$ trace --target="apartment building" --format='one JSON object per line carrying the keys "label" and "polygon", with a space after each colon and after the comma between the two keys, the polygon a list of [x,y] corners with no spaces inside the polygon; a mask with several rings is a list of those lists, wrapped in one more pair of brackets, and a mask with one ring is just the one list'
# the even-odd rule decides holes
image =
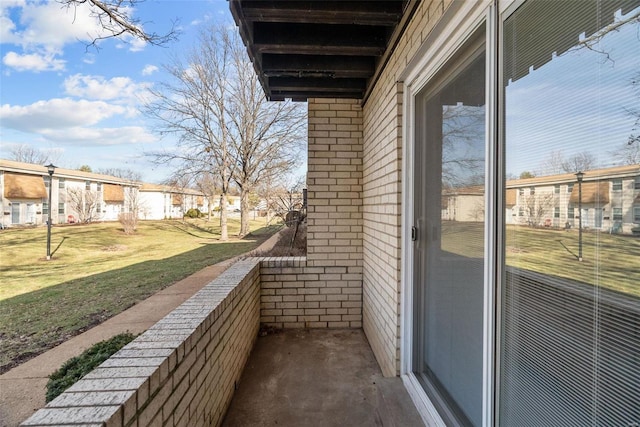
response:
{"label": "apartment building", "polygon": [[49,217],[49,190],[51,189],[52,210],[51,215],[52,224],[104,221],[117,221],[120,213],[137,211],[140,219],[160,219],[181,218],[191,208],[206,212],[209,206],[207,197],[200,191],[153,184],[135,182],[117,177],[62,168],[56,168],[50,178],[47,168],[43,166],[0,159],[0,205],[2,209],[2,217],[0,221],[3,227],[20,226],[35,226],[45,224]]}

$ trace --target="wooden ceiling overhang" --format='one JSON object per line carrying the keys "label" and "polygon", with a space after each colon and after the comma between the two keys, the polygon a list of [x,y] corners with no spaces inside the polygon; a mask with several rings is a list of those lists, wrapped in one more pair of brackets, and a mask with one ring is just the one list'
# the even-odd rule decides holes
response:
{"label": "wooden ceiling overhang", "polygon": [[268,99],[275,101],[289,99],[304,101],[308,98],[341,98],[364,99],[375,79],[420,0],[373,1],[314,1],[230,0],[231,11]]}

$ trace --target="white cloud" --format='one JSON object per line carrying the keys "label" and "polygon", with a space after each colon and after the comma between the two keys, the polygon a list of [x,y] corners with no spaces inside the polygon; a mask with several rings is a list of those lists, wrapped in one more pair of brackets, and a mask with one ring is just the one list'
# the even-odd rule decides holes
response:
{"label": "white cloud", "polygon": [[157,66],[148,64],[143,69],[141,73],[143,75],[150,75],[159,70],[159,69]]}
{"label": "white cloud", "polygon": [[26,106],[13,106],[6,104],[0,106],[0,120],[3,124],[3,127],[31,133],[42,133],[46,130],[57,129],[63,129],[80,126],[90,126],[115,115],[125,114],[128,110],[121,106],[109,104],[102,101],[90,101],[82,100],[78,101],[67,98],[63,98],[37,102]]}
{"label": "white cloud", "polygon": [[29,54],[20,54],[10,51],[3,58],[3,62],[6,66],[14,69],[18,71],[31,71],[35,72],[50,71],[57,71],[64,70],[66,61],[55,58],[54,54],[41,54],[37,53]]}
{"label": "white cloud", "polygon": [[41,132],[48,140],[63,144],[96,146],[94,145],[121,145],[147,143],[151,143],[157,141],[156,137],[148,132],[145,128],[137,126],[127,126],[116,128],[97,128],[75,127],[64,129],[48,129]]}
{"label": "white cloud", "polygon": [[136,52],[141,51],[145,48],[147,43],[143,40],[138,38],[133,38],[128,41],[130,45],[129,51]]}
{"label": "white cloud", "polygon": [[[56,71],[64,68],[64,61],[58,58],[62,53],[65,45],[79,41],[86,43],[101,43],[100,39],[112,35],[109,31],[105,30],[96,16],[92,16],[92,7],[89,2],[75,2],[71,5],[65,5],[55,1],[0,0],[0,42],[20,46],[24,52],[21,56],[15,53],[4,61],[6,65],[20,71]],[[119,38],[124,41],[131,51],[140,51],[146,46],[146,42],[125,34]],[[132,15],[134,8],[120,8],[123,13]]]}
{"label": "white cloud", "polygon": [[211,19],[211,15],[207,14],[206,14],[201,18],[203,19],[196,19],[191,21],[190,24],[192,26],[197,26],[203,23],[207,22]]}
{"label": "white cloud", "polygon": [[114,100],[119,103],[123,102],[132,105],[137,104],[145,95],[149,84],[145,83],[137,83],[128,77],[116,77],[109,79],[99,76],[76,74],[66,78],[64,82],[65,93],[72,96],[97,100]]}
{"label": "white cloud", "polygon": [[88,53],[83,57],[82,61],[85,63],[90,65],[95,63],[96,62],[96,58],[94,54],[90,53]]}
{"label": "white cloud", "polygon": [[30,2],[24,5],[20,17],[21,30],[12,32],[18,39],[13,43],[22,44],[23,48],[36,47],[43,47],[49,50],[59,50],[66,44],[81,40],[90,43],[94,38],[106,35],[96,18],[91,16],[91,11],[87,3],[82,3],[75,6],[66,6],[54,1],[36,3]]}

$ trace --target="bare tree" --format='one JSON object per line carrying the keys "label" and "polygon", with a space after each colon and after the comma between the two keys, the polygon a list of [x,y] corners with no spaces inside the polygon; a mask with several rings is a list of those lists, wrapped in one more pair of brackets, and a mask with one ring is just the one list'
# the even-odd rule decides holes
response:
{"label": "bare tree", "polygon": [[[634,108],[628,108],[627,113],[635,118],[627,143],[623,145],[620,149],[612,153],[613,157],[621,164],[628,165],[640,164],[640,132],[640,109]],[[640,99],[640,71],[632,79],[631,84],[634,91]]]}
{"label": "bare tree", "polygon": [[[278,186],[271,190],[270,198],[267,201],[268,209],[273,212],[275,216],[280,217],[288,225],[287,217],[291,218],[290,212],[300,211],[303,205],[303,192],[306,180],[304,176],[296,178],[286,179]],[[294,215],[296,218],[300,215]]]}
{"label": "bare tree", "polygon": [[228,240],[227,215],[227,199],[231,185],[234,162],[228,128],[229,114],[227,104],[230,98],[228,91],[228,83],[233,77],[230,67],[232,58],[229,43],[225,41],[229,36],[228,30],[222,27],[200,34],[199,45],[190,52],[184,62],[177,58],[164,67],[174,81],[161,83],[158,88],[150,90],[153,100],[145,106],[144,113],[159,123],[158,131],[163,135],[170,135],[178,137],[177,148],[159,152],[149,153],[157,164],[173,163],[176,169],[173,174],[194,179],[203,173],[212,173],[220,187],[221,240]]}
{"label": "bare tree", "polygon": [[205,171],[197,176],[195,184],[198,189],[205,195],[208,200],[208,220],[211,220],[213,205],[212,201],[214,200],[216,194],[220,193],[219,189],[218,191],[219,186],[216,181],[216,177],[209,171]]}
{"label": "bare tree", "polygon": [[159,131],[166,135],[172,134],[178,137],[178,148],[161,153],[151,153],[158,163],[173,162],[181,175],[195,177],[206,172],[213,175],[220,191],[221,226],[223,239],[227,236],[227,199],[234,181],[241,193],[241,222],[240,237],[249,233],[250,194],[260,180],[286,173],[297,159],[304,141],[305,112],[301,106],[290,102],[273,103],[267,102],[236,30],[222,24],[201,33],[198,46],[188,55],[185,62],[176,59],[166,68],[175,82],[162,84],[159,89],[152,90],[153,101],[144,111],[161,124]]}
{"label": "bare tree", "polygon": [[542,170],[541,173],[543,176],[550,175],[555,175],[565,173],[564,166],[565,161],[563,152],[560,150],[555,150],[550,152],[548,156],[544,159],[541,166]]}
{"label": "bare tree", "polygon": [[582,172],[594,169],[596,166],[596,159],[591,153],[587,152],[582,152],[584,153],[579,153],[563,161],[562,165],[564,172],[569,173]]}
{"label": "bare tree", "polygon": [[484,107],[479,107],[460,105],[448,105],[443,108],[442,151],[442,180],[445,187],[451,188],[471,185],[484,182],[484,175],[483,171],[484,165],[484,128],[485,112]]}
{"label": "bare tree", "polygon": [[187,195],[185,190],[191,188],[193,179],[192,175],[185,174],[181,174],[177,172],[170,177],[164,181],[164,184],[170,187],[176,191],[172,196],[172,202],[176,207],[179,203],[181,210],[182,218],[183,220],[187,210]]}
{"label": "bare tree", "polygon": [[232,124],[230,135],[236,160],[233,177],[240,191],[241,221],[240,237],[249,234],[250,193],[254,191],[259,181],[287,174],[295,165],[300,158],[301,150],[304,146],[306,134],[306,112],[300,105],[290,101],[270,102],[266,99],[252,64],[248,61],[244,47],[238,35],[229,39],[233,56],[233,67],[237,77],[231,85],[232,95],[235,102],[230,103]]}
{"label": "bare tree", "polygon": [[629,141],[624,143],[620,145],[618,149],[608,152],[615,160],[617,164],[622,165],[633,165],[640,164],[640,136],[631,135]]}
{"label": "bare tree", "polygon": [[144,208],[137,188],[131,187],[127,187],[125,190],[125,200],[124,202],[125,212],[119,213],[118,218],[119,222],[123,225],[124,234],[133,234],[137,229],[138,222],[140,211]]}
{"label": "bare tree", "polygon": [[89,16],[95,18],[102,30],[101,34],[90,35],[93,40],[90,46],[96,46],[97,41],[109,38],[120,38],[127,35],[153,45],[162,45],[176,39],[179,33],[176,28],[176,22],[172,23],[172,27],[166,34],[160,34],[153,32],[148,32],[143,29],[143,24],[140,20],[133,17],[131,13],[134,7],[145,0],[55,0],[68,8],[74,8],[74,12],[78,14],[78,7],[82,5],[88,8]]}
{"label": "bare tree", "polygon": [[100,213],[97,208],[100,202],[100,197],[97,191],[89,190],[85,190],[84,188],[76,187],[71,187],[66,189],[67,202],[72,210],[78,215],[78,221],[84,223],[89,223],[99,218]]}
{"label": "bare tree", "polygon": [[121,178],[127,180],[131,183],[140,182],[142,181],[142,174],[139,172],[131,169],[125,168],[102,168],[96,170],[96,173]]}
{"label": "bare tree", "polygon": [[44,165],[48,163],[55,162],[60,158],[60,154],[54,150],[43,150],[24,144],[20,144],[11,147],[8,149],[10,156],[10,160],[33,164]]}
{"label": "bare tree", "polygon": [[551,209],[554,205],[555,201],[553,193],[545,192],[543,193],[537,193],[528,195],[523,197],[523,206],[529,226],[534,227],[538,227],[542,222],[542,218],[551,214]]}

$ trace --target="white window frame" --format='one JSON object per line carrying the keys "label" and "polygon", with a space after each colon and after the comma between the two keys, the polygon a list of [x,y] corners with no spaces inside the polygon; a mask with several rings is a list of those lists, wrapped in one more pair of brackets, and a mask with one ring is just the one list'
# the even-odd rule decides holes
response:
{"label": "white window frame", "polygon": [[[616,191],[616,192],[624,190],[623,189],[623,180],[621,179],[614,179],[610,182],[612,182],[612,188],[611,186],[612,191]],[[618,187],[620,188],[615,188]]]}
{"label": "white window frame", "polygon": [[[403,265],[401,279],[402,296],[401,305],[401,340],[400,373],[406,388],[415,404],[425,424],[432,426],[445,426],[444,422],[413,373],[412,361],[413,347],[413,296],[414,258],[411,231],[414,221],[413,202],[414,182],[415,122],[416,98],[419,93],[482,24],[486,24],[486,56],[487,60],[486,87],[486,141],[496,141],[495,129],[496,113],[495,97],[496,67],[496,25],[494,15],[495,11],[492,0],[484,0],[476,2],[456,0],[445,12],[403,73],[400,80],[404,82],[403,101],[403,154],[402,177],[402,261]],[[496,232],[499,228],[495,221],[485,220],[485,288],[483,306],[484,315],[483,338],[483,425],[494,425],[495,346],[495,290],[492,285],[495,281],[494,261]],[[486,215],[493,219],[497,214],[493,208],[495,201],[498,178],[495,162],[494,144],[487,144],[486,163]]]}
{"label": "white window frame", "polygon": [[622,221],[623,219],[623,209],[620,207],[613,207],[612,210],[611,217],[613,221]]}

